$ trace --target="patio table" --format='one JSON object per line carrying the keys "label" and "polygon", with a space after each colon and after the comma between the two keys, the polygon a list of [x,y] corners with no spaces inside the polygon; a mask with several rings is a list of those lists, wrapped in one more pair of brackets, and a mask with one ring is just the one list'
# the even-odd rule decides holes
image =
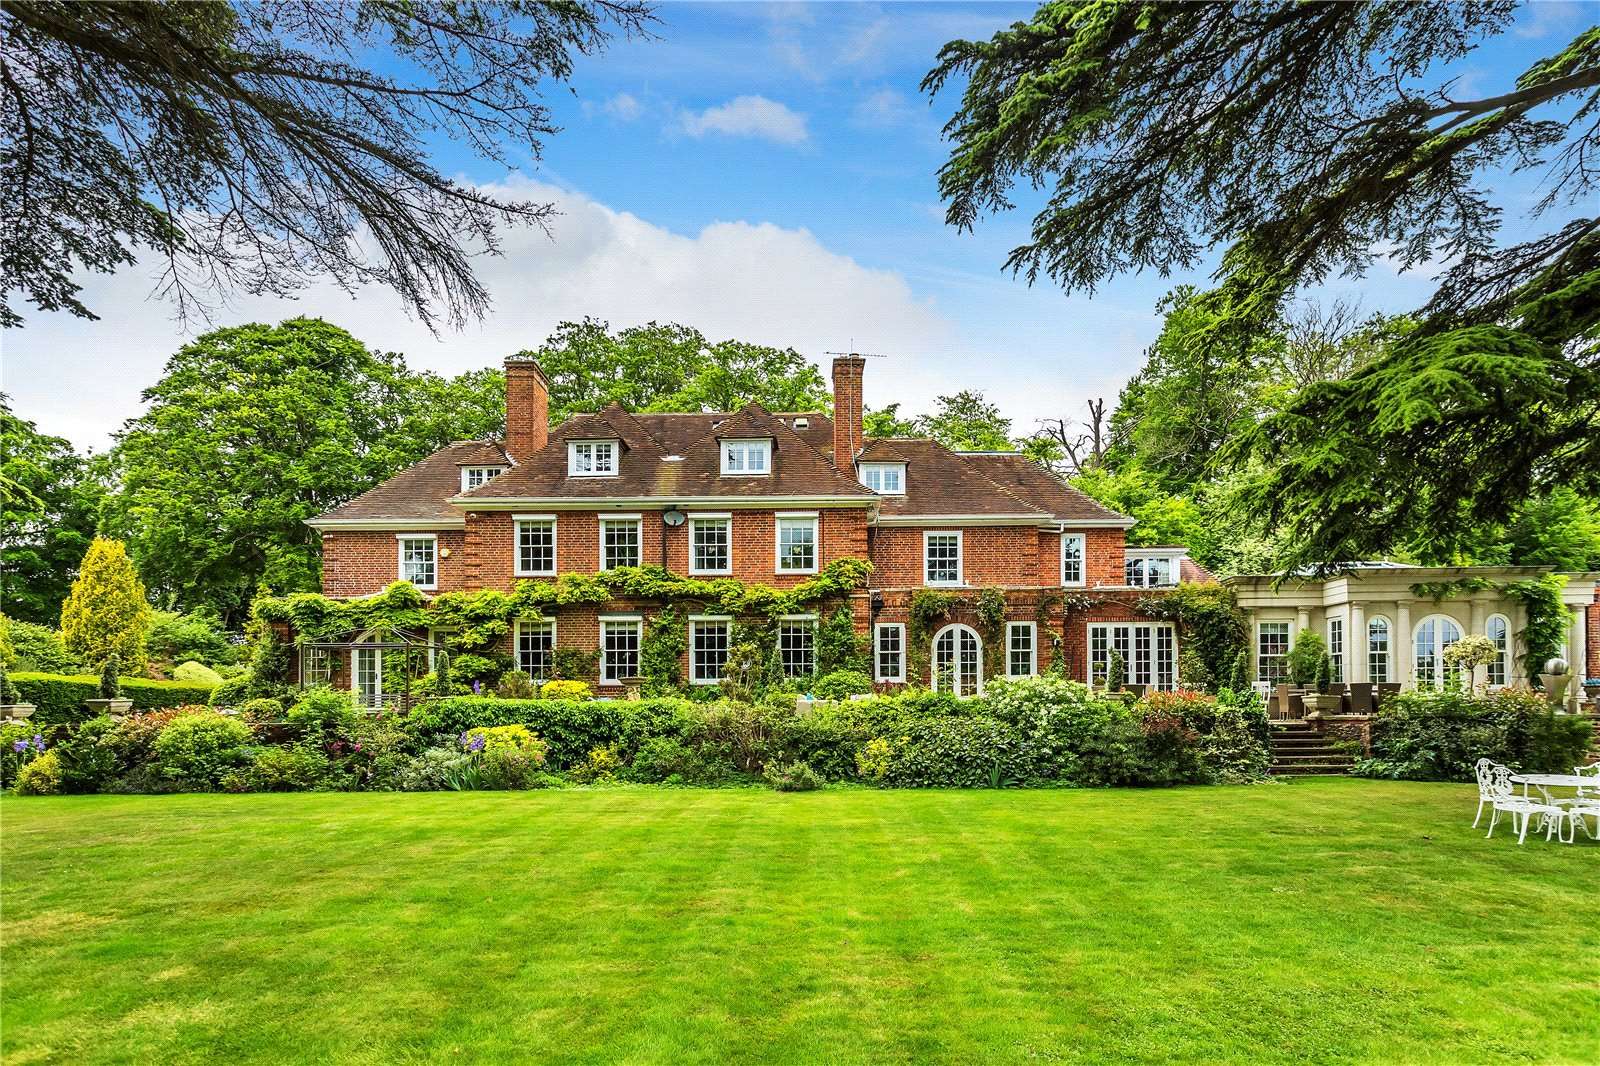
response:
{"label": "patio table", "polygon": [[[1570,788],[1578,790],[1597,788],[1597,779],[1593,777],[1567,774],[1529,773],[1527,774],[1515,774],[1510,777],[1511,782],[1522,784],[1524,798],[1528,800],[1530,786],[1537,788],[1541,793],[1543,801],[1548,805],[1555,806],[1556,802],[1548,791],[1552,788]],[[1586,822],[1579,818],[1577,823],[1582,826],[1586,835],[1595,838],[1595,834],[1591,833]]]}

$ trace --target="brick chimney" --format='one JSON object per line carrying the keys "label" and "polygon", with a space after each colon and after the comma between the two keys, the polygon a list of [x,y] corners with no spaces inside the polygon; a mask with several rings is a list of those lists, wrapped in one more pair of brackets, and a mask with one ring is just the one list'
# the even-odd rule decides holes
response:
{"label": "brick chimney", "polygon": [[863,381],[865,358],[857,355],[835,357],[832,365],[833,399],[833,456],[836,467],[848,474],[853,473],[853,461],[863,448]]}
{"label": "brick chimney", "polygon": [[535,357],[515,354],[505,359],[506,399],[506,429],[505,446],[514,461],[521,463],[548,443],[548,409],[549,403],[547,379]]}

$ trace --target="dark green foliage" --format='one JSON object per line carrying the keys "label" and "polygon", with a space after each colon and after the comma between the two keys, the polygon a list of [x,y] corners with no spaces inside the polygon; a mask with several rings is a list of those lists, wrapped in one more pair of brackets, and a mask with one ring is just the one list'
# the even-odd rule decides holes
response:
{"label": "dark green foliage", "polygon": [[598,651],[588,652],[569,647],[557,647],[553,654],[554,675],[556,679],[589,681],[597,676],[599,655]]}
{"label": "dark green foliage", "polygon": [[284,720],[300,735],[312,740],[330,739],[349,735],[355,727],[357,715],[349,693],[323,688],[314,688],[305,691],[284,715]]}
{"label": "dark green foliage", "polygon": [[98,682],[98,698],[112,700],[120,698],[121,694],[121,689],[119,678],[120,658],[114,653],[107,657],[102,665]]}
{"label": "dark green foliage", "polygon": [[325,785],[329,770],[328,760],[320,750],[294,746],[268,747],[252,749],[245,765],[226,774],[220,780],[221,789],[231,792],[297,792],[317,790]]}
{"label": "dark green foliage", "polygon": [[[1476,100],[1453,79],[1465,54],[1512,22],[1511,4],[1114,4],[1054,0],[984,41],[950,41],[923,85],[930,92],[962,79],[961,102],[946,128],[952,151],[939,176],[950,224],[970,228],[986,213],[1010,210],[1016,183],[1048,189],[1028,240],[1011,251],[1009,268],[1082,290],[1129,271],[1191,269],[1213,248],[1223,248],[1217,288],[1193,301],[1206,323],[1190,337],[1206,374],[1177,412],[1153,396],[1149,426],[1114,444],[1146,457],[1151,474],[1185,476],[1226,436],[1223,461],[1244,471],[1236,509],[1273,536],[1277,568],[1322,567],[1402,549],[1442,563],[1515,517],[1522,503],[1567,487],[1593,499],[1600,491],[1600,383],[1593,332],[1600,321],[1600,237],[1593,215],[1597,178],[1589,165],[1600,131],[1589,118],[1600,101],[1600,28],[1590,28],[1519,75],[1498,70],[1494,90]],[[1295,295],[1341,273],[1363,275],[1384,248],[1404,270],[1449,260],[1432,299],[1397,332],[1316,382],[1295,374],[1293,393],[1268,403],[1266,421],[1251,427],[1255,370],[1276,356],[1257,349]],[[1543,197],[1520,202],[1491,178],[1499,167],[1533,171]],[[1499,246],[1499,229],[1509,207],[1533,232],[1521,244]]]}
{"label": "dark green foliage", "polygon": [[683,680],[679,662],[687,649],[685,614],[680,608],[670,607],[657,612],[649,621],[639,649],[639,669],[645,681],[644,689],[647,695],[664,695],[679,689]]}
{"label": "dark green foliage", "polygon": [[[20,672],[11,676],[25,702],[34,703],[37,709],[33,720],[42,725],[66,724],[83,720],[87,717],[84,701],[98,696],[99,678]],[[138,678],[119,678],[122,697],[132,700],[134,709],[143,711],[206,703],[212,691],[212,687],[181,682],[157,681]]]}
{"label": "dark green foliage", "polygon": [[837,671],[865,672],[869,666],[866,639],[855,632],[852,610],[845,604],[824,617],[818,627],[816,637],[816,668],[819,675]]}
{"label": "dark green foliage", "polygon": [[101,716],[79,724],[63,736],[54,747],[60,767],[60,790],[64,793],[95,793],[103,790],[119,772],[119,760],[109,737],[115,726],[109,717]]}
{"label": "dark green foliage", "polygon": [[145,639],[146,649],[152,661],[170,664],[196,661],[209,666],[228,665],[239,661],[241,649],[234,646],[223,632],[221,619],[210,611],[198,610],[189,614],[166,611],[154,611]]}
{"label": "dark green foliage", "polygon": [[1327,672],[1329,657],[1325,643],[1320,635],[1306,629],[1295,634],[1293,646],[1286,657],[1286,665],[1292,684],[1301,687],[1308,687],[1317,683],[1319,678]]}
{"label": "dark green foliage", "polygon": [[1106,688],[1112,692],[1120,692],[1125,685],[1126,673],[1126,665],[1123,657],[1119,651],[1113,649],[1108,663],[1106,681]]}
{"label": "dark green foliage", "polygon": [[1585,762],[1594,738],[1592,721],[1581,716],[1556,714],[1544,699],[1531,693],[1504,690],[1479,696],[1457,690],[1405,692],[1385,703],[1372,728],[1372,758],[1358,763],[1355,772],[1365,776],[1415,780],[1469,781],[1478,758],[1488,758],[1518,771],[1571,773],[1572,768]]}
{"label": "dark green foliage", "polygon": [[0,659],[0,704],[9,705],[17,703],[19,699],[19,691],[11,680],[9,672],[4,661]]}
{"label": "dark green foliage", "polygon": [[630,701],[497,700],[470,696],[423,704],[403,720],[406,731],[415,737],[458,736],[470,728],[516,724],[525,725],[548,744],[548,765],[559,771],[581,763],[592,749],[616,745],[631,750],[648,735],[677,735],[693,721],[694,704],[682,699],[649,699]]}
{"label": "dark green foliage", "polygon": [[651,784],[714,785],[727,781],[732,775],[732,766],[697,746],[690,745],[675,737],[657,736],[647,738],[640,743],[625,774],[628,780]]}
{"label": "dark green foliage", "polygon": [[[0,590],[0,609],[12,619],[43,625],[56,625],[76,571],[94,536],[97,510],[105,492],[96,464],[78,455],[69,441],[38,432],[36,425],[15,416],[5,395],[0,392],[0,518],[5,534],[0,556],[6,578]],[[29,669],[53,670],[65,668],[66,664],[34,658]]]}
{"label": "dark green foliage", "polygon": [[1527,621],[1519,636],[1526,649],[1522,662],[1529,676],[1536,677],[1541,674],[1547,661],[1558,656],[1561,646],[1566,642],[1571,613],[1562,600],[1561,593],[1566,579],[1557,573],[1540,577],[1507,584],[1503,591],[1525,609]]}
{"label": "dark green foliage", "polygon": [[1204,671],[1203,676],[1196,676],[1192,670],[1179,672],[1188,687],[1216,689],[1221,681],[1233,676],[1241,655],[1247,653],[1248,631],[1246,616],[1238,607],[1234,590],[1219,584],[1183,584],[1159,597],[1144,601],[1138,609],[1150,616],[1174,621],[1179,624],[1183,654],[1197,660]]}

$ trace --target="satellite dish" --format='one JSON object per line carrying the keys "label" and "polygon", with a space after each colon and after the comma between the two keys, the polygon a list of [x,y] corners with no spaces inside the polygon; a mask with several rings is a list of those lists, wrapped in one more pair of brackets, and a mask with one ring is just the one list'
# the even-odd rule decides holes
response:
{"label": "satellite dish", "polygon": [[685,520],[685,513],[675,507],[666,510],[662,516],[664,524],[670,527],[674,527],[682,525]]}

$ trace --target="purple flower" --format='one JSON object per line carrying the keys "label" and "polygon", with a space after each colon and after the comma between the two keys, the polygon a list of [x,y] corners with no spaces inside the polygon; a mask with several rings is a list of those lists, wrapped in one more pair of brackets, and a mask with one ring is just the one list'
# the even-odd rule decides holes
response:
{"label": "purple flower", "polygon": [[360,752],[362,750],[362,746],[360,742],[356,742],[353,746],[353,750],[356,752]]}
{"label": "purple flower", "polygon": [[472,689],[475,695],[481,694],[481,680],[474,680],[472,684]]}
{"label": "purple flower", "polygon": [[33,746],[39,751],[45,750],[45,745],[44,738],[40,735],[36,734],[32,739]]}
{"label": "purple flower", "polygon": [[29,746],[29,742],[26,740],[18,740],[13,743],[13,750],[18,753],[28,750]]}
{"label": "purple flower", "polygon": [[474,752],[482,751],[485,745],[485,738],[481,735],[476,735],[471,737],[467,744],[468,750]]}

